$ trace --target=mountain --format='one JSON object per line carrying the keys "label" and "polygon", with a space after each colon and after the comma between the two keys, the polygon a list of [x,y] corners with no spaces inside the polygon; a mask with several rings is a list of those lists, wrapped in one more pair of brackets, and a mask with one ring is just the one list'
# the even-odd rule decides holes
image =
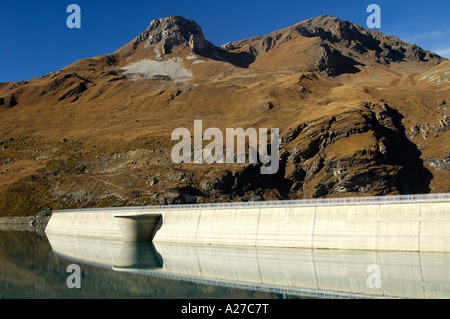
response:
{"label": "mountain", "polygon": [[[217,46],[206,40],[200,26],[192,20],[173,16],[152,21],[148,28],[125,46],[110,54],[80,60],[58,71],[25,81],[0,83],[0,211],[5,215],[30,214],[49,207],[55,209],[65,208],[261,200],[446,192],[450,190],[449,177],[450,159],[447,104],[450,99],[448,60],[394,37],[326,15],[307,20],[290,27],[265,35]],[[171,133],[178,128],[193,130],[195,120],[203,120],[203,128],[218,128],[224,132],[228,128],[280,128],[280,168],[276,175],[260,175],[260,164],[174,164],[170,153],[176,142],[171,140]]]}

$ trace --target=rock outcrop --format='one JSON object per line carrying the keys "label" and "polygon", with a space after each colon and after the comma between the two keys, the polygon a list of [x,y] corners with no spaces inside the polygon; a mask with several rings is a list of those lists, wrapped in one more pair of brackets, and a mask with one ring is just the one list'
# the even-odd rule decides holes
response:
{"label": "rock outcrop", "polygon": [[205,40],[201,27],[197,23],[190,19],[186,19],[179,16],[168,16],[170,17],[153,20],[147,30],[142,33],[134,40],[133,45],[135,50],[140,43],[148,46],[153,45],[161,45],[162,54],[170,54],[175,46],[190,46],[193,52],[201,53],[203,50],[212,45]]}

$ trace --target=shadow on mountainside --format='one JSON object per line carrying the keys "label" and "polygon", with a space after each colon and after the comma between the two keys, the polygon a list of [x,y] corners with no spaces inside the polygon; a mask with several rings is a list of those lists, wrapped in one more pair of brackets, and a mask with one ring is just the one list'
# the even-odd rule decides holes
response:
{"label": "shadow on mountainside", "polygon": [[424,166],[424,162],[421,158],[422,153],[413,142],[408,139],[405,128],[402,123],[403,115],[396,110],[386,105],[386,109],[385,113],[392,119],[394,130],[389,127],[379,124],[379,120],[373,122],[379,125],[376,129],[383,135],[387,137],[386,142],[386,146],[388,149],[387,164],[396,165],[402,167],[398,175],[397,185],[401,194],[421,194],[430,193],[430,183],[433,177],[432,173]]}

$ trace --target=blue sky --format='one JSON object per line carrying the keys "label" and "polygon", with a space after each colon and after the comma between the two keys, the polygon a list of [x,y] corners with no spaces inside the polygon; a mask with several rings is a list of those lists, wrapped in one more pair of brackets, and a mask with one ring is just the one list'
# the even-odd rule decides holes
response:
{"label": "blue sky", "polygon": [[[223,1],[183,0],[159,1],[149,0],[89,0],[27,0],[7,1],[0,1],[1,18],[0,23],[0,82],[24,80],[58,70],[82,58],[111,53],[127,43],[148,27],[151,20],[171,15],[179,15],[195,20],[203,29],[206,39],[217,45],[258,35],[263,35],[309,18],[324,14],[330,14],[344,20],[349,20],[366,28],[366,20],[369,15],[366,11],[367,6],[373,3],[381,6],[382,26],[381,31],[387,35],[394,35],[408,42],[417,44],[423,48],[450,58],[450,20],[448,16],[450,9],[450,0],[413,0],[409,1],[399,0],[355,0],[339,1],[323,0],[319,1],[309,0],[231,0]],[[69,29],[65,23],[69,15],[66,11],[68,4],[78,4],[81,8],[81,29]]]}

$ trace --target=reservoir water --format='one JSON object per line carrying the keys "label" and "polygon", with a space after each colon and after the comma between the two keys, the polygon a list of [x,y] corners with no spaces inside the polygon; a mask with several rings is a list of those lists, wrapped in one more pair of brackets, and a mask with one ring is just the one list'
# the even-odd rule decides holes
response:
{"label": "reservoir water", "polygon": [[[179,245],[158,243],[130,243],[63,236],[48,236],[44,233],[17,231],[0,231],[0,298],[53,298],[76,299],[86,298],[95,299],[113,298],[188,299],[224,299],[339,298],[418,298],[433,299],[450,298],[450,254],[434,253],[316,250],[255,248]],[[69,289],[67,282],[72,273],[67,271],[70,265],[79,265],[81,289]]]}

